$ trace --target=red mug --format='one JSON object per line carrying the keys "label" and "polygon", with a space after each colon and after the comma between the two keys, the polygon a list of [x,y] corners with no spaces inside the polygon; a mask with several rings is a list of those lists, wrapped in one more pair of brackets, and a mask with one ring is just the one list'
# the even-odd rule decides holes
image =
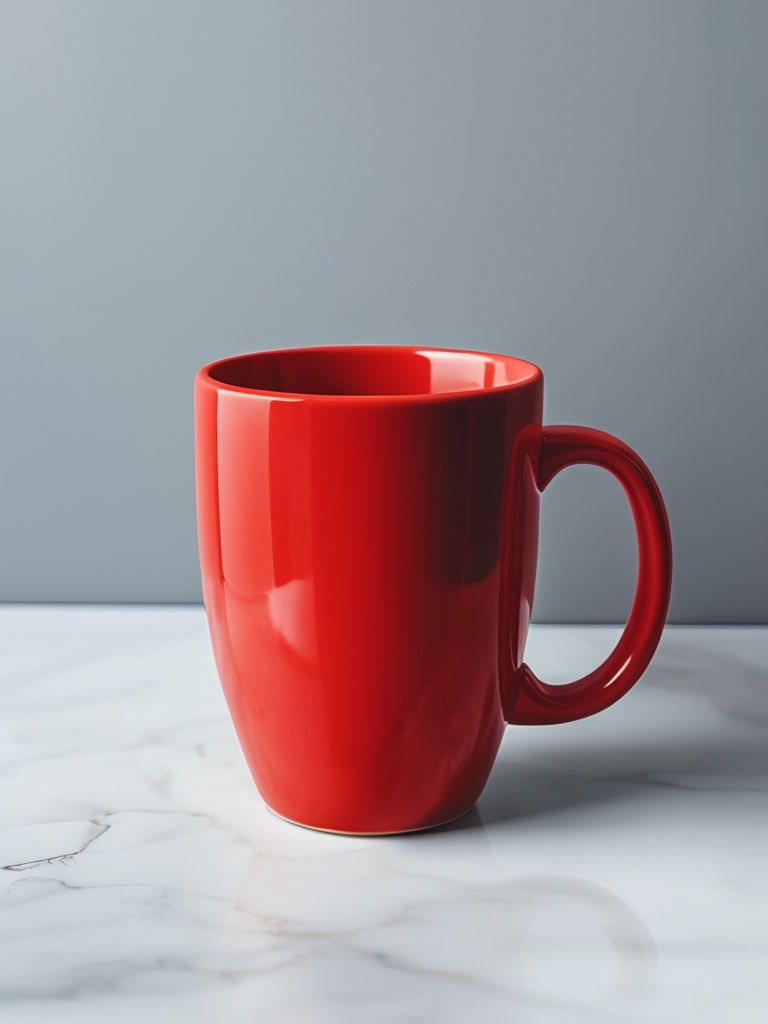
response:
{"label": "red mug", "polygon": [[[356,834],[395,833],[438,826],[470,810],[486,784],[506,723],[549,724],[574,720],[608,708],[638,682],[662,634],[670,594],[671,548],[667,517],[658,487],[642,460],[622,442],[603,432],[576,426],[542,426],[543,376],[535,364],[505,355],[431,348],[362,346],[292,349],[234,356],[203,367],[195,378],[196,497],[203,595],[216,663],[235,728],[257,787],[269,808],[286,819],[313,828]],[[539,494],[559,471],[578,462],[601,466],[616,476],[628,496],[639,540],[639,567],[635,597],[624,633],[605,662],[581,680],[557,687],[540,681],[522,661],[537,572]]]}

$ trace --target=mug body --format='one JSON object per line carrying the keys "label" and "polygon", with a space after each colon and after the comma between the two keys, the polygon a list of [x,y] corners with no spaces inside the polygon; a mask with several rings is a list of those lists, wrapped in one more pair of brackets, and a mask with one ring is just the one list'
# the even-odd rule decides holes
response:
{"label": "mug body", "polygon": [[[369,346],[299,349],[243,355],[213,363],[198,372],[195,382],[196,479],[199,541],[204,600],[217,667],[238,737],[258,789],[269,807],[284,818],[312,827],[352,833],[389,833],[429,827],[451,820],[471,808],[487,780],[504,728],[499,682],[499,645],[522,650],[533,598],[538,526],[538,491],[532,477],[517,472],[513,495],[507,488],[517,440],[524,428],[541,422],[543,382],[537,366],[512,357],[439,349]],[[499,632],[501,573],[511,580],[512,620]],[[511,565],[501,566],[502,517],[511,533]]]}

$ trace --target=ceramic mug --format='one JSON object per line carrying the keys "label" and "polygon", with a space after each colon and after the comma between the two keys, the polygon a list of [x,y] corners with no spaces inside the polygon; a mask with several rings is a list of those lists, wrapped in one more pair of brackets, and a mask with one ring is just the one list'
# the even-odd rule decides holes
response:
{"label": "ceramic mug", "polygon": [[[638,681],[658,644],[669,602],[672,551],[667,517],[658,487],[640,457],[612,435],[579,426],[542,426],[543,378],[539,367],[511,356],[432,348],[363,346],[292,349],[235,356],[203,367],[195,378],[196,497],[203,595],[216,663],[239,741],[261,796],[276,814],[302,825],[339,832],[379,834],[428,828],[452,820],[472,808],[488,778],[506,723],[560,724],[610,707]],[[636,594],[624,632],[605,662],[581,680],[556,686],[540,681],[522,661],[537,572],[539,494],[562,468],[579,463],[601,466],[618,478],[630,501],[640,547]]]}

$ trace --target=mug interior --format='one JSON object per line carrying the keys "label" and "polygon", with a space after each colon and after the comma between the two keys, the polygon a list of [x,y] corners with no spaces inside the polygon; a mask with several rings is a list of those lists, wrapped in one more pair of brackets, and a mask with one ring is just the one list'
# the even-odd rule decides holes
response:
{"label": "mug interior", "polygon": [[353,347],[334,347],[295,349],[247,354],[225,359],[208,367],[209,377],[225,386],[280,394],[326,396],[353,396],[440,395],[479,391],[524,384],[536,379],[540,372],[534,364],[509,356],[461,350],[375,346]]}

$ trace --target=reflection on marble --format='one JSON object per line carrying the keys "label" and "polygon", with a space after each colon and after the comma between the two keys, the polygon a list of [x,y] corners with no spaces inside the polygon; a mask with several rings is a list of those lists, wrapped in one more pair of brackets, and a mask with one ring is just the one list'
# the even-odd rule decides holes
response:
{"label": "reflection on marble", "polygon": [[[161,1021],[308,1024],[335,1022],[590,1021],[763,1022],[768,992],[768,629],[669,629],[647,677],[627,699],[597,718],[552,728],[509,728],[493,775],[476,809],[449,828],[410,836],[365,839],[317,833],[286,824],[266,811],[247,774],[219,690],[200,608],[5,608],[0,609],[0,1017],[2,1024]],[[529,660],[546,679],[565,680],[594,665],[617,634],[613,628],[536,627],[529,642]]]}

